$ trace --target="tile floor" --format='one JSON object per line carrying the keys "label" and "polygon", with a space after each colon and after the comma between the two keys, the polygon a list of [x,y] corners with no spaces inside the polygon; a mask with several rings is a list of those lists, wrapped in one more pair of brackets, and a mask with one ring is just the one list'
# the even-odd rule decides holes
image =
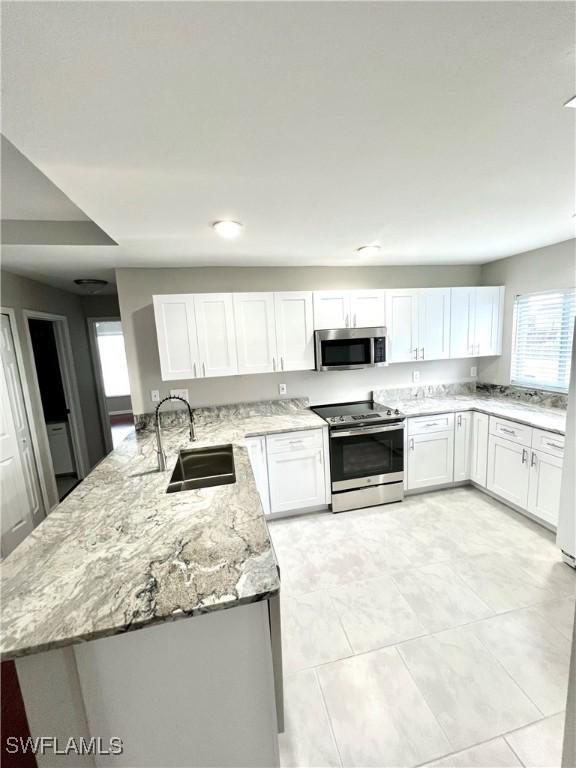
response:
{"label": "tile floor", "polygon": [[280,740],[282,766],[438,766],[488,768],[525,765],[529,768],[559,768],[570,649],[576,594],[576,573],[561,561],[551,533],[471,487],[463,487],[411,497],[399,504],[340,514],[322,513],[270,522],[270,530],[281,569],[286,729]]}

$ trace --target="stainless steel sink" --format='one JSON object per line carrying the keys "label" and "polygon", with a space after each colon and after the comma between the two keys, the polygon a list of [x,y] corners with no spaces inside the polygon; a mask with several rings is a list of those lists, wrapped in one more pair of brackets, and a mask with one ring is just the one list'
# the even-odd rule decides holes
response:
{"label": "stainless steel sink", "polygon": [[166,493],[169,493],[234,483],[236,480],[233,447],[230,443],[226,445],[213,446],[202,448],[180,450]]}

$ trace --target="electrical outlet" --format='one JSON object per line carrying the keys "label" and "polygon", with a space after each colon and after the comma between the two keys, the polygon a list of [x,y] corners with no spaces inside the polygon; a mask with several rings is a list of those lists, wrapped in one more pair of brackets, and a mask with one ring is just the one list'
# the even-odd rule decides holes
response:
{"label": "electrical outlet", "polygon": [[160,402],[160,394],[159,390],[151,390],[150,395],[151,401],[156,403]]}
{"label": "electrical outlet", "polygon": [[287,393],[287,385],[285,384],[279,384],[278,389],[280,395],[286,395]]}
{"label": "electrical outlet", "polygon": [[412,375],[413,383],[416,383],[420,381],[420,371],[418,370],[414,370]]}
{"label": "electrical outlet", "polygon": [[470,376],[472,377],[476,377],[477,375],[477,366],[471,366],[470,371]]}
{"label": "electrical outlet", "polygon": [[184,399],[188,402],[189,396],[189,390],[187,389],[171,389],[170,391],[170,395],[174,397],[179,397]]}

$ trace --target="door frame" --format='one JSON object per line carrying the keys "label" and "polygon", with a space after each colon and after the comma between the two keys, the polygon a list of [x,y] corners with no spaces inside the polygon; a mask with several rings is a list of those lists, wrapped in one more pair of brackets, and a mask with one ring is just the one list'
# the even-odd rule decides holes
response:
{"label": "door frame", "polygon": [[[13,308],[0,306],[0,314],[7,315],[13,341],[17,366],[24,403],[26,417],[28,421],[32,445],[32,451],[36,467],[40,491],[44,509],[44,515],[47,516],[57,504],[52,505],[50,501],[50,493],[48,489],[50,478],[46,478],[41,459],[42,454],[38,438],[39,432],[38,424],[35,420],[31,394],[26,376],[20,336],[16,319],[16,313]],[[56,498],[58,497],[55,479],[49,484],[53,486],[52,491]]]}
{"label": "door frame", "polygon": [[[29,323],[30,318],[51,321],[53,325],[60,368],[65,395],[69,410],[69,421],[72,445],[78,477],[80,481],[88,474],[89,466],[85,431],[80,401],[78,383],[74,363],[68,320],[67,316],[34,310],[23,309],[27,341],[29,346],[33,368],[33,382],[34,394],[41,409],[41,399],[39,383],[34,358]],[[49,446],[46,426],[44,422],[39,427],[44,434],[46,442]],[[51,456],[48,451],[51,463]]]}
{"label": "door frame", "polygon": [[113,449],[112,433],[109,421],[109,413],[107,408],[103,376],[100,357],[97,344],[96,323],[110,321],[121,322],[121,316],[99,316],[97,317],[88,317],[86,321],[87,325],[93,369],[97,392],[98,406],[106,452],[110,453]]}

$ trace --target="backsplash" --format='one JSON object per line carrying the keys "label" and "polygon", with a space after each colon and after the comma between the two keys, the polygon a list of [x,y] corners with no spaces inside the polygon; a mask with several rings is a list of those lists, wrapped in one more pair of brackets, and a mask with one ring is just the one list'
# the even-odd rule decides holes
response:
{"label": "backsplash", "polygon": [[478,383],[476,386],[476,393],[493,397],[507,398],[545,407],[567,409],[567,395],[538,389],[531,389],[509,385],[501,385],[485,383]]}
{"label": "backsplash", "polygon": [[456,382],[445,384],[433,384],[409,387],[380,389],[373,391],[373,399],[379,402],[383,402],[400,400],[402,401],[425,398],[435,398],[474,394],[477,386],[475,382]]}

